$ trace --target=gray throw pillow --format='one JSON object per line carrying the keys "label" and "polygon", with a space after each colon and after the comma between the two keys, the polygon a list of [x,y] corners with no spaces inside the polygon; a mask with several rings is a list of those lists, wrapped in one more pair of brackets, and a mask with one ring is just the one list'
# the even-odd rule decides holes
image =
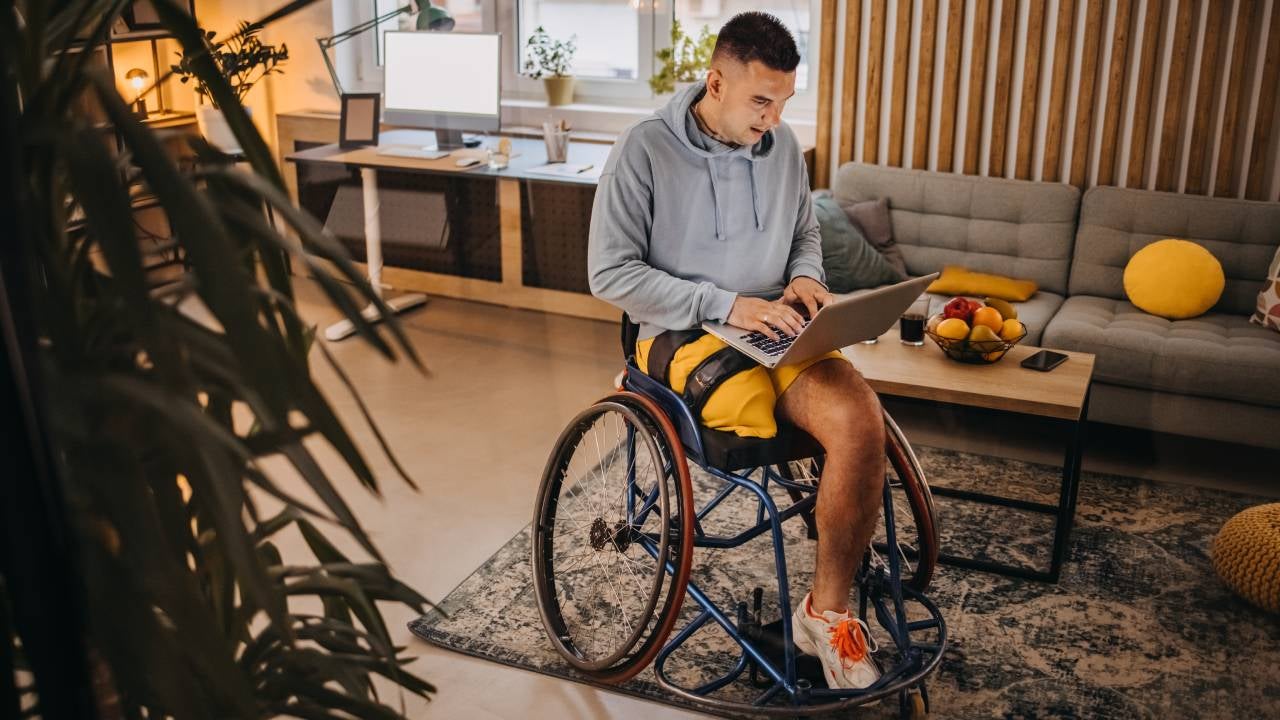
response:
{"label": "gray throw pillow", "polygon": [[880,199],[854,203],[844,205],[843,209],[853,223],[861,229],[865,237],[899,274],[898,280],[906,279],[907,275],[903,256],[893,237],[888,200],[883,198]]}
{"label": "gray throw pillow", "polygon": [[834,293],[846,293],[857,289],[873,287],[900,281],[899,273],[870,243],[859,229],[851,223],[848,217],[832,197],[816,196],[814,200],[814,208],[820,227],[823,255],[823,264],[829,289]]}

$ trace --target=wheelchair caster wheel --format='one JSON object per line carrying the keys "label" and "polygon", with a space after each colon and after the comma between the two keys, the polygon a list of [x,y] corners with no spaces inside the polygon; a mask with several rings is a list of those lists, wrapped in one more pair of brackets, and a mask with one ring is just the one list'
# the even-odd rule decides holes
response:
{"label": "wheelchair caster wheel", "polygon": [[918,689],[910,689],[902,692],[899,697],[900,701],[900,717],[904,720],[923,720],[929,716],[926,700],[922,692]]}

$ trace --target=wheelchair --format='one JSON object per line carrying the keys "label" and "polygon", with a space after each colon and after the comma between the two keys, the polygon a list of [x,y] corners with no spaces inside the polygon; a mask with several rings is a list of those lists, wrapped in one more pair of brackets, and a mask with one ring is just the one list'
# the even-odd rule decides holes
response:
{"label": "wheelchair", "polygon": [[[946,624],[937,606],[925,594],[938,557],[938,532],[930,491],[919,463],[897,424],[885,413],[887,471],[879,527],[856,575],[858,615],[881,641],[873,657],[883,674],[865,689],[828,689],[816,658],[801,655],[793,643],[792,610],[782,523],[800,516],[811,539],[817,539],[814,509],[823,459],[820,444],[796,427],[782,426],[774,439],[747,438],[703,427],[680,396],[639,370],[633,359],[637,327],[624,314],[622,329],[626,366],[616,391],[579,413],[562,432],[543,472],[532,529],[532,569],[539,614],[553,648],[571,667],[589,679],[608,684],[624,683],[651,665],[659,687],[707,712],[770,716],[814,716],[896,697],[901,717],[922,717],[928,713],[927,677],[936,670],[947,646]],[[696,553],[737,547],[768,533],[777,585],[776,620],[765,622],[762,586],[726,609],[691,577]],[[729,671],[693,684],[669,671],[668,662],[694,635],[718,625],[730,640]],[[713,513],[735,494],[740,495],[733,523],[713,522]],[[688,463],[694,463],[716,486],[695,488]],[[686,598],[696,603],[696,612],[681,612]],[[750,523],[742,504],[754,508],[754,525]]]}

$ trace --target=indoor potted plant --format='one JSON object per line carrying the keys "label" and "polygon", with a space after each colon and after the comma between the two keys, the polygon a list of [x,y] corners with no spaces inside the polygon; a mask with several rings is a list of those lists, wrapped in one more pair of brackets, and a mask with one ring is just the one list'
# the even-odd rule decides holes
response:
{"label": "indoor potted plant", "polygon": [[[190,70],[222,111],[243,148],[244,161],[233,166],[199,146],[197,164],[167,154],[161,131],[135,115],[110,74],[85,59],[101,51],[122,3],[67,0],[3,14],[5,51],[0,54],[0,153],[7,171],[1,174],[0,335],[1,385],[17,428],[7,435],[0,524],[29,547],[5,554],[0,580],[0,695],[8,717],[147,718],[401,717],[406,711],[387,685],[425,698],[434,692],[394,642],[381,606],[394,601],[421,613],[426,601],[392,574],[346,499],[354,486],[377,494],[386,480],[350,431],[313,372],[312,360],[333,359],[298,312],[292,272],[306,273],[379,355],[421,363],[394,316],[322,224],[291,202],[272,152],[244,111],[235,80],[208,54],[205,34],[176,2],[151,2],[164,32],[183,46]],[[159,288],[149,282],[148,268],[175,251],[184,259],[182,278]],[[169,237],[142,240],[134,211],[156,207],[172,229]],[[263,18],[264,25],[306,9],[314,0],[294,0]],[[306,549],[278,542],[284,533],[303,538]],[[380,324],[360,310],[367,302],[376,307]],[[142,185],[150,196],[143,205],[131,190]],[[383,433],[369,426],[384,451]],[[102,115],[83,113],[86,102]]]}
{"label": "indoor potted plant", "polygon": [[670,93],[701,78],[709,66],[717,38],[707,26],[703,27],[696,39],[685,34],[679,21],[673,20],[671,28],[671,46],[657,50],[656,57],[661,67],[649,80],[651,88],[655,94]]}
{"label": "indoor potted plant", "polygon": [[[280,64],[288,59],[287,44],[282,44],[278,47],[263,43],[258,35],[263,27],[241,21],[237,32],[227,39],[214,43],[216,32],[204,31],[205,49],[232,88],[238,100],[242,105],[248,93],[256,83],[268,75],[281,72]],[[190,53],[181,53],[179,62],[170,67],[183,83],[193,82],[201,103],[196,109],[198,129],[208,142],[228,153],[239,152],[239,145],[205,82],[199,79],[193,72]]]}
{"label": "indoor potted plant", "polygon": [[574,78],[568,74],[576,49],[576,36],[572,36],[566,41],[555,40],[539,25],[527,42],[527,53],[523,68],[527,75],[535,79],[543,79],[548,99],[548,106],[569,105],[573,101]]}

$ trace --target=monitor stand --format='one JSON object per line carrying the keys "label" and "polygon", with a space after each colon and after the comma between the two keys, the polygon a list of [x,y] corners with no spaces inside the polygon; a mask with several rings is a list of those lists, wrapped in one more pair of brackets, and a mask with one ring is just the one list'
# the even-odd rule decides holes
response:
{"label": "monitor stand", "polygon": [[456,150],[464,147],[463,133],[461,130],[449,129],[435,129],[436,142],[438,150]]}

